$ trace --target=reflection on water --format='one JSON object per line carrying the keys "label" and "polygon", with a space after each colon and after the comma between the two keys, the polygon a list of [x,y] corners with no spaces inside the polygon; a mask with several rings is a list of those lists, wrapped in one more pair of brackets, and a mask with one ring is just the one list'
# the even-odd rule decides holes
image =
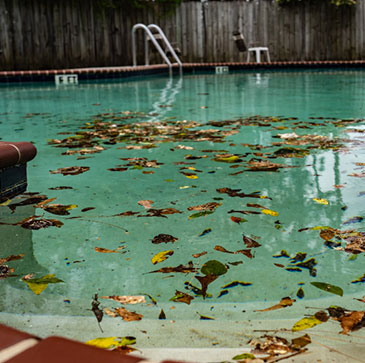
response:
{"label": "reflection on water", "polygon": [[[297,231],[304,228],[319,226],[363,231],[364,222],[348,226],[342,224],[351,217],[364,215],[363,188],[362,179],[350,176],[358,167],[355,163],[364,160],[363,133],[348,133],[347,127],[334,127],[335,118],[362,118],[364,114],[365,72],[352,72],[251,72],[222,75],[193,75],[178,79],[152,78],[137,81],[91,82],[68,88],[56,88],[50,85],[15,86],[0,89],[0,136],[9,140],[27,140],[35,142],[40,154],[29,165],[29,189],[57,199],[55,203],[77,204],[78,208],[70,211],[72,220],[65,216],[55,216],[65,224],[62,228],[49,228],[31,233],[18,226],[0,227],[7,235],[17,233],[22,245],[2,242],[5,247],[0,256],[25,252],[27,260],[17,262],[18,273],[54,274],[66,282],[49,287],[39,296],[33,295],[24,283],[8,279],[3,281],[1,287],[8,297],[1,308],[5,311],[29,311],[22,301],[12,301],[18,291],[22,291],[33,311],[42,304],[42,313],[89,315],[90,297],[97,292],[101,295],[134,295],[146,292],[166,304],[178,289],[195,296],[194,302],[213,304],[278,300],[285,296],[294,297],[301,282],[307,299],[323,297],[325,293],[312,287],[310,281],[324,281],[342,286],[347,294],[358,293],[358,286],[350,282],[359,275],[362,259],[350,261],[347,253],[326,247],[317,230]],[[133,150],[120,149],[124,144],[101,143],[106,150],[96,155],[60,155],[66,150],[48,145],[47,139],[62,139],[79,131],[84,124],[114,113],[111,122],[120,123],[119,111],[145,112],[144,122],[193,120],[204,124],[212,120],[229,120],[255,115],[280,116],[293,119],[257,126],[226,125],[217,129],[225,131],[237,128],[238,133],[227,136],[225,142],[164,142],[151,149]],[[314,134],[343,138],[346,148],[340,150],[314,149],[303,158],[273,158],[277,134],[293,132],[299,135]],[[185,289],[186,281],[199,287],[199,282],[193,274],[173,273],[149,273],[162,267],[184,265],[192,261],[198,270],[207,260],[218,260],[229,267],[228,272],[209,285],[210,298],[204,299]],[[311,276],[308,270],[297,272],[288,271],[289,259],[272,257],[285,249],[292,257],[300,251],[316,259],[317,276]],[[162,164],[157,168],[131,168],[123,172],[112,172],[106,169],[125,164],[121,158],[146,158]],[[251,172],[246,170],[249,159],[266,160],[292,166],[276,172]],[[137,203],[142,200],[151,200],[154,208],[174,208],[181,212],[163,217],[140,217],[146,209]],[[232,252],[245,249],[241,234],[253,237],[262,247],[252,250],[253,258],[237,253],[224,253],[214,248],[219,245]],[[187,219],[193,212],[187,208],[214,201],[222,203],[213,214],[194,219]],[[50,175],[49,170],[74,165],[90,167],[90,171],[76,176]],[[212,148],[239,155],[244,160],[236,169],[233,164],[213,161],[214,155],[223,151],[211,152]],[[237,189],[245,193],[260,192],[266,199],[240,198],[218,193],[217,188]],[[257,203],[280,214],[273,216],[265,214],[234,214],[229,211],[260,210],[247,207],[247,203]],[[169,234],[179,239],[173,244],[152,245],[151,241],[157,234]],[[252,286],[234,288],[221,296],[222,286],[236,280],[252,282]],[[151,259],[155,254],[167,250],[175,251],[166,261],[153,266]],[[196,168],[197,179],[191,179],[180,173],[182,167]],[[123,247],[115,253],[97,253],[95,247],[114,250]],[[229,218],[234,215],[248,221],[237,225]],[[312,198],[326,198],[330,205],[316,204]],[[126,217],[114,216],[127,211],[140,213]],[[208,157],[187,161],[186,154]],[[71,190],[48,190],[58,186],[72,186]],[[55,218],[43,210],[37,210],[35,214]],[[195,150],[175,149],[181,143]],[[124,123],[134,122],[133,118],[125,117]],[[203,252],[208,254],[198,258],[192,256]],[[90,207],[96,208],[85,212],[80,210]],[[202,236],[202,232],[211,229],[210,233]],[[71,304],[66,306],[64,300],[71,300]],[[362,122],[352,127],[364,127]],[[186,312],[194,316],[193,308]]]}

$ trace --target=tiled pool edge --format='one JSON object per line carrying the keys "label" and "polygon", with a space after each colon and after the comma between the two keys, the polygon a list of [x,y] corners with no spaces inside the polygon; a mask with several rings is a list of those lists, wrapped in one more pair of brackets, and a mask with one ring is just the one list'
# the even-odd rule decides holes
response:
{"label": "tiled pool edge", "polygon": [[[0,83],[25,82],[50,81],[54,80],[55,75],[72,74],[77,74],[79,78],[83,80],[92,79],[120,78],[167,73],[168,69],[167,64],[157,64],[159,65],[141,66],[134,67],[130,66],[102,67],[39,70],[0,71]],[[274,69],[327,68],[365,68],[365,60],[357,60],[355,61],[307,61],[285,62],[256,63],[238,62],[193,63],[183,63],[183,71],[188,73],[196,71],[214,71],[217,66],[227,66],[232,70],[253,70]],[[174,71],[178,72],[177,66],[174,66]]]}

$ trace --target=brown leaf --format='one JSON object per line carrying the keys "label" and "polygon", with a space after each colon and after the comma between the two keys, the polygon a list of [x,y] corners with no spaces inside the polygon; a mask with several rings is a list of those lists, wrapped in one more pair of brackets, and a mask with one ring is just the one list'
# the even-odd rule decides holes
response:
{"label": "brown leaf", "polygon": [[138,204],[146,208],[147,209],[151,208],[151,207],[154,202],[150,200],[140,200],[142,201],[138,201]]}
{"label": "brown leaf", "polygon": [[152,243],[154,244],[165,243],[173,243],[179,239],[171,235],[167,234],[159,234],[152,239]]}
{"label": "brown leaf", "polygon": [[20,254],[18,255],[11,255],[7,257],[3,258],[0,258],[0,264],[2,264],[12,261],[22,259],[24,256],[24,254]]}
{"label": "brown leaf", "polygon": [[200,253],[194,254],[193,253],[192,257],[197,258],[201,257],[202,256],[207,254],[209,252],[205,251]]}
{"label": "brown leaf", "polygon": [[127,309],[123,308],[115,308],[115,312],[125,321],[129,321],[127,322],[133,321],[137,321],[142,320],[143,317],[144,316],[135,312],[128,311]]}
{"label": "brown leaf", "polygon": [[138,296],[119,296],[114,295],[110,296],[103,296],[99,298],[106,299],[111,299],[118,302],[122,304],[131,304],[144,303],[146,302],[145,298],[146,297],[142,295]]}
{"label": "brown leaf", "polygon": [[119,247],[113,250],[100,247],[94,247],[94,249],[96,252],[105,253],[119,253],[121,249],[124,249],[125,247],[126,246],[122,246],[120,247]]}
{"label": "brown leaf", "polygon": [[127,211],[125,212],[123,212],[112,216],[132,216],[138,214],[139,214],[139,212]]}
{"label": "brown leaf", "polygon": [[268,308],[260,310],[256,310],[254,311],[263,312],[270,311],[279,309],[287,307],[292,305],[296,300],[289,297],[285,297],[281,299],[279,303]]}
{"label": "brown leaf", "polygon": [[128,170],[128,168],[126,167],[117,167],[113,168],[108,168],[109,171],[118,172],[122,172]]}
{"label": "brown leaf", "polygon": [[257,208],[266,209],[266,207],[259,205],[261,204],[250,203],[245,204],[248,206],[246,207],[250,207]]}
{"label": "brown leaf", "polygon": [[365,311],[354,311],[352,312],[344,315],[340,320],[342,329],[344,329],[339,333],[347,335],[349,332],[357,330],[364,326],[365,326]]}
{"label": "brown leaf", "polygon": [[325,229],[320,231],[320,237],[326,241],[328,241],[332,239],[335,235],[335,231],[332,229]]}
{"label": "brown leaf", "polygon": [[25,229],[38,230],[43,228],[47,228],[53,226],[60,228],[63,224],[62,222],[54,219],[49,219],[41,218],[37,216],[34,216],[27,218],[24,220],[14,224],[15,225],[19,225]]}
{"label": "brown leaf", "polygon": [[242,237],[243,235],[243,241],[245,245],[249,248],[256,248],[261,246],[261,244],[251,238],[246,236],[243,233]]}
{"label": "brown leaf", "polygon": [[201,205],[188,207],[187,210],[192,211],[190,210],[199,211],[213,211],[222,204],[220,203],[214,202],[210,202]]}
{"label": "brown leaf", "polygon": [[89,170],[90,168],[91,167],[81,166],[74,166],[70,167],[60,168],[52,171],[51,169],[50,172],[52,174],[63,174],[64,176],[69,175],[77,175],[85,172]]}
{"label": "brown leaf", "polygon": [[362,253],[365,252],[365,233],[361,232],[360,233],[362,234],[355,236],[351,236],[344,238],[347,242],[345,249],[345,252],[356,254]]}
{"label": "brown leaf", "polygon": [[253,256],[250,249],[242,249],[244,250],[239,250],[233,253],[237,254],[239,253],[243,254],[247,257],[251,259],[253,258]]}
{"label": "brown leaf", "polygon": [[203,297],[206,297],[207,293],[206,295],[207,289],[209,284],[218,278],[218,276],[209,274],[211,275],[199,276],[195,276],[196,278],[200,282],[202,289],[201,287],[201,292]]}
{"label": "brown leaf", "polygon": [[311,339],[309,335],[307,334],[306,334],[302,336],[297,338],[292,339],[291,347],[296,350],[298,350],[302,348],[311,343]]}
{"label": "brown leaf", "polygon": [[176,290],[175,295],[172,299],[173,301],[178,302],[185,303],[189,305],[190,305],[191,300],[192,300],[195,298],[186,293]]}
{"label": "brown leaf", "polygon": [[231,216],[230,219],[234,222],[238,224],[242,223],[240,222],[245,222],[246,220],[242,218],[233,216]]}
{"label": "brown leaf", "polygon": [[219,245],[216,245],[214,248],[214,250],[221,252],[232,254],[234,254],[234,252],[226,250],[225,248]]}
{"label": "brown leaf", "polygon": [[149,273],[169,273],[173,272],[184,273],[194,273],[198,271],[198,269],[194,267],[192,262],[191,261],[185,266],[181,264],[176,267],[165,267],[158,270],[152,271]]}

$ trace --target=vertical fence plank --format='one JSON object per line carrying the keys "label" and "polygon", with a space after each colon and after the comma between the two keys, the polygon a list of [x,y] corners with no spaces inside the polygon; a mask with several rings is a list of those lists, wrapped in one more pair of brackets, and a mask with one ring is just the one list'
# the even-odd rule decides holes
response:
{"label": "vertical fence plank", "polygon": [[[226,1],[210,0],[203,3],[198,0],[185,0],[174,10],[170,11],[162,5],[151,4],[147,9],[128,9],[122,5],[115,8],[100,8],[100,2],[90,0],[86,6],[84,2],[73,0],[0,0],[0,69],[11,69],[83,67],[118,65],[128,65],[132,64],[131,43],[131,30],[133,25],[139,22],[147,24],[154,23],[160,25],[170,40],[177,43],[182,51],[183,62],[212,62],[245,60],[245,53],[239,53],[232,39],[232,32],[237,29],[243,33],[248,43],[268,46],[273,60],[344,60],[361,59],[365,58],[365,1],[359,0],[355,7],[337,8],[326,2],[305,2],[280,7],[275,1],[257,0],[250,1],[234,0]],[[144,55],[143,32],[139,31],[137,36],[138,42],[138,64],[144,64]],[[161,63],[160,55],[154,55],[150,61]]]}

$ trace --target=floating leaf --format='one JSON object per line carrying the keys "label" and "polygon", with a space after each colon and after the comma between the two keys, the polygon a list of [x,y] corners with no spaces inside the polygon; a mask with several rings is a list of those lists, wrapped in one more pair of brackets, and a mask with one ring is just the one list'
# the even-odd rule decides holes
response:
{"label": "floating leaf", "polygon": [[176,290],[175,296],[170,299],[170,301],[185,303],[189,305],[190,305],[191,300],[192,300],[195,298],[190,295],[186,293]]}
{"label": "floating leaf", "polygon": [[155,264],[165,261],[169,256],[173,255],[174,251],[170,250],[166,250],[168,251],[163,251],[156,254],[152,257],[152,263]]}
{"label": "floating leaf", "polygon": [[173,243],[179,239],[171,235],[167,234],[159,234],[152,239],[152,243],[154,244],[167,243]]}
{"label": "floating leaf", "polygon": [[146,208],[147,209],[151,208],[151,207],[154,202],[150,200],[141,200],[137,202],[139,203],[138,204]]}
{"label": "floating leaf", "polygon": [[50,283],[59,283],[64,282],[64,281],[55,277],[55,274],[48,274],[40,278],[32,278],[28,279],[24,277],[22,281],[26,282],[29,288],[37,295],[38,295],[45,290]]}
{"label": "floating leaf", "polygon": [[323,322],[319,320],[314,316],[309,316],[311,317],[306,317],[300,320],[293,325],[292,330],[294,332],[303,330],[311,328],[315,326],[323,323]]}
{"label": "floating leaf", "polygon": [[197,268],[194,267],[191,261],[186,265],[186,266],[181,264],[176,267],[165,267],[158,270],[152,271],[149,273],[169,273],[173,272],[184,273],[188,273],[192,272],[193,273],[197,272]]}
{"label": "floating leaf", "polygon": [[120,253],[120,250],[125,248],[125,246],[120,246],[122,247],[119,247],[113,250],[104,248],[102,247],[94,247],[94,249],[96,252],[105,253]]}
{"label": "floating leaf", "polygon": [[213,211],[202,211],[204,212],[199,212],[191,215],[187,218],[190,220],[197,218],[202,217],[209,215],[213,213]]}
{"label": "floating leaf", "polygon": [[219,298],[223,296],[228,294],[230,292],[226,289],[221,291],[220,291],[219,295],[217,297]]}
{"label": "floating leaf", "polygon": [[197,314],[200,316],[200,320],[215,320],[215,318],[202,315],[201,314],[197,312]]}
{"label": "floating leaf", "polygon": [[361,283],[365,282],[365,274],[362,274],[364,275],[350,282],[353,283]]}
{"label": "floating leaf", "polygon": [[281,250],[280,253],[281,254],[273,255],[274,259],[275,258],[283,257],[288,258],[290,257],[287,251],[285,250]]}
{"label": "floating leaf", "polygon": [[187,210],[192,211],[190,210],[199,211],[213,211],[218,207],[222,205],[222,203],[212,202],[208,202],[210,203],[207,203],[200,205],[188,207]]}
{"label": "floating leaf", "polygon": [[8,262],[22,259],[24,256],[24,254],[21,254],[17,255],[11,255],[7,257],[3,258],[0,258],[0,265]]}
{"label": "floating leaf", "polygon": [[263,209],[260,211],[264,214],[272,216],[278,216],[279,214],[278,212],[268,209]]}
{"label": "floating leaf", "polygon": [[302,299],[304,296],[304,290],[300,287],[297,292],[296,295],[298,298]]}
{"label": "floating leaf", "polygon": [[70,215],[69,210],[71,210],[78,207],[74,204],[69,205],[55,204],[44,206],[43,209],[50,213],[58,215]]}
{"label": "floating leaf", "polygon": [[360,216],[356,216],[354,217],[353,217],[349,219],[342,224],[346,225],[349,224],[362,222],[364,218]]}
{"label": "floating leaf", "polygon": [[320,237],[326,241],[328,241],[332,239],[335,235],[335,231],[332,229],[324,229],[320,231]]}
{"label": "floating leaf", "polygon": [[118,347],[122,347],[127,345],[131,345],[136,343],[136,338],[128,336],[126,337],[106,337],[93,339],[86,342],[85,343],[85,344],[93,346],[104,349],[109,349]]}
{"label": "floating leaf", "polygon": [[166,317],[165,313],[163,309],[162,308],[158,317],[158,319],[162,320],[166,319]]}
{"label": "floating leaf", "polygon": [[49,219],[41,218],[37,216],[33,216],[28,218],[27,218],[19,222],[14,224],[15,225],[20,225],[22,228],[34,230],[38,230],[43,228],[47,228],[53,226],[60,228],[63,224],[61,221],[54,219]]}
{"label": "floating leaf", "polygon": [[250,286],[253,284],[249,282],[239,281],[235,280],[237,281],[232,281],[232,282],[223,286],[222,285],[222,289],[232,288],[238,286]]}
{"label": "floating leaf", "polygon": [[243,218],[232,216],[229,218],[234,222],[238,224],[242,223],[247,222],[247,220]]}
{"label": "floating leaf", "polygon": [[342,296],[343,296],[343,289],[337,286],[322,282],[311,282],[312,285],[320,289],[337,295]]}
{"label": "floating leaf", "polygon": [[221,252],[233,254],[235,253],[226,249],[223,246],[217,245],[214,248],[214,250]]}
{"label": "floating leaf", "polygon": [[50,170],[50,173],[53,174],[63,174],[64,176],[69,175],[77,175],[85,172],[89,170],[90,168],[91,167],[81,166],[74,166],[70,167],[60,168],[56,170]]}
{"label": "floating leaf", "polygon": [[311,343],[311,339],[309,335],[307,334],[306,334],[302,336],[297,338],[292,339],[292,343],[291,345],[295,350],[299,350],[307,345]]}
{"label": "floating leaf", "polygon": [[219,162],[232,163],[241,161],[238,156],[234,155],[230,155],[232,156],[218,156],[213,159],[215,161]]}
{"label": "floating leaf", "polygon": [[323,198],[312,198],[312,200],[319,204],[326,205],[330,204],[329,203],[328,200],[327,200]]}
{"label": "floating leaf", "polygon": [[208,252],[207,251],[203,251],[203,252],[191,255],[193,256],[191,257],[198,258],[202,256],[207,254]]}
{"label": "floating leaf", "polygon": [[223,264],[220,262],[216,260],[211,260],[207,262],[202,266],[201,271],[204,275],[210,275],[219,276],[225,274],[227,271],[227,267]]}
{"label": "floating leaf", "polygon": [[212,230],[211,228],[207,228],[209,229],[205,229],[202,233],[198,235],[200,237],[205,236],[205,235],[210,233]]}
{"label": "floating leaf", "polygon": [[[98,294],[95,294],[93,298],[92,303],[91,302],[92,309],[91,309],[95,316],[97,320],[98,324],[102,321],[103,317],[103,311],[99,308],[100,304],[100,303],[98,300]],[[100,328],[100,325],[99,326]]]}
{"label": "floating leaf", "polygon": [[119,296],[114,295],[110,296],[102,296],[99,298],[106,299],[111,299],[118,302],[122,304],[132,304],[145,303],[146,301],[144,296],[143,295],[131,296]]}
{"label": "floating leaf", "polygon": [[364,325],[365,311],[354,311],[344,315],[343,317],[339,319],[341,323],[342,331],[339,333],[347,335],[349,332],[357,330],[363,327]]}
{"label": "floating leaf", "polygon": [[195,276],[196,278],[200,283],[202,287],[198,294],[200,294],[205,298],[207,295],[207,291],[208,285],[214,281],[218,278],[218,275],[210,274],[208,274],[204,276]]}
{"label": "floating leaf", "polygon": [[246,236],[243,234],[242,233],[243,239],[243,241],[245,245],[249,248],[256,248],[261,246],[261,244],[251,238]]}
{"label": "floating leaf", "polygon": [[290,306],[294,305],[293,304],[296,300],[289,297],[285,297],[281,299],[279,303],[268,308],[260,310],[254,310],[258,312],[263,312],[275,310],[283,308]]}

